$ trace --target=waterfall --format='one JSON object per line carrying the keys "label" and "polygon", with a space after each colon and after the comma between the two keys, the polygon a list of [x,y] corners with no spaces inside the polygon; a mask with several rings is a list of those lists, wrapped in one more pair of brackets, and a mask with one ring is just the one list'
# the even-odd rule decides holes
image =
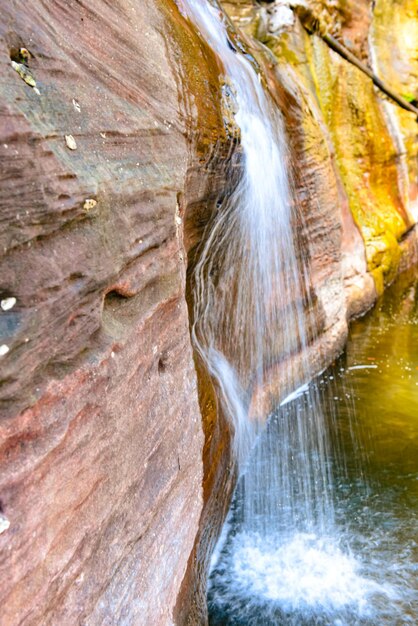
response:
{"label": "waterfall", "polygon": [[[207,228],[204,245],[195,270],[193,339],[195,346],[220,390],[220,400],[233,425],[235,453],[246,483],[244,515],[248,526],[256,530],[279,523],[279,512],[285,527],[297,526],[307,530],[324,524],[332,512],[331,483],[326,461],[328,444],[316,397],[310,393],[311,415],[307,424],[302,407],[305,403],[305,396],[284,411],[279,436],[283,454],[279,468],[266,468],[264,447],[254,445],[265,422],[256,417],[261,412],[251,401],[253,389],[263,388],[268,371],[280,360],[289,360],[297,352],[304,352],[308,343],[306,327],[312,328],[313,322],[304,309],[309,291],[303,259],[297,257],[293,232],[297,220],[286,163],[289,159],[282,117],[264,90],[256,70],[245,55],[236,50],[230,40],[219,9],[205,1],[189,0],[186,9],[203,36],[222,60],[235,102],[235,119],[240,131],[242,154],[242,173],[238,182],[219,205]],[[291,389],[297,375],[290,365],[283,369],[283,388]],[[307,381],[311,376],[308,362],[298,363],[297,377]],[[245,471],[249,457],[260,456],[260,461],[255,463],[256,470]],[[275,496],[270,492],[273,485]]]}
{"label": "waterfall", "polygon": [[[349,553],[342,553],[338,544],[327,539],[335,534],[334,499],[329,434],[324,422],[321,394],[317,385],[308,385],[313,375],[305,353],[315,334],[315,321],[310,293],[308,264],[298,245],[298,232],[303,221],[298,214],[288,167],[289,158],[282,116],[263,87],[256,66],[230,39],[224,16],[217,5],[206,0],[178,0],[182,11],[193,23],[222,62],[230,98],[234,101],[235,121],[240,130],[241,168],[239,179],[228,189],[207,226],[194,275],[194,321],[192,331],[194,345],[214,381],[222,408],[230,420],[234,433],[233,444],[239,470],[239,481],[230,515],[213,562],[212,603],[219,606],[229,604],[238,615],[250,596],[280,604],[290,610],[303,603],[327,602],[336,605],[344,600],[362,602],[376,587],[356,574],[356,564]],[[254,402],[255,390],[263,389],[272,367],[281,362],[282,389],[294,390],[299,380],[306,384],[285,401],[267,422],[259,416],[263,409]],[[237,617],[233,624],[250,623]],[[295,366],[295,354],[302,355]]]}

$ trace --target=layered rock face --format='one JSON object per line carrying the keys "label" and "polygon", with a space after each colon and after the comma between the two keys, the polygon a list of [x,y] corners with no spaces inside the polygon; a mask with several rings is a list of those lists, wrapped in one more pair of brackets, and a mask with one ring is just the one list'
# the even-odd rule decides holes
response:
{"label": "layered rock face", "polygon": [[[365,312],[399,271],[417,259],[416,232],[415,228],[417,200],[416,183],[417,127],[415,115],[402,109],[374,86],[369,76],[329,47],[324,34],[330,34],[379,77],[380,68],[399,65],[402,71],[396,81],[390,81],[390,71],[381,74],[395,92],[410,100],[406,93],[416,91],[416,41],[413,37],[418,19],[415,11],[406,1],[396,8],[396,28],[410,43],[400,51],[399,35],[392,33],[389,54],[383,41],[384,33],[393,29],[390,25],[394,10],[385,10],[384,6],[371,7],[365,2],[304,2],[279,0],[256,3],[244,0],[226,0],[222,4],[259,64],[270,92],[285,116],[298,207],[301,215],[299,251],[308,263],[311,292],[315,307],[317,336],[311,347],[311,359],[314,368],[319,369],[341,349],[346,337],[348,318]],[[271,374],[271,383],[260,392],[266,397],[266,410],[275,403],[281,392],[281,372],[278,366]]]}
{"label": "layered rock face", "polygon": [[[186,121],[195,128],[206,116],[199,138],[202,144],[216,141],[217,101],[210,96],[216,76],[196,37],[172,3],[120,1],[108,3],[97,0],[84,5],[76,2],[1,3],[0,43],[2,68],[0,85],[1,239],[0,295],[6,310],[0,312],[2,354],[1,359],[0,484],[1,518],[0,551],[0,620],[2,624],[168,624],[195,538],[202,504],[202,429],[185,297],[186,255],[184,247],[181,205],[190,154]],[[196,76],[187,78],[187,59],[192,59]],[[192,103],[188,105],[179,89],[182,84]]]}
{"label": "layered rock face", "polygon": [[[234,476],[229,450],[229,427],[219,410],[209,376],[194,359],[188,328],[194,310],[190,277],[211,211],[226,187],[227,165],[237,148],[237,137],[231,133],[229,112],[221,104],[222,66],[171,0],[64,2],[34,0],[24,6],[0,0],[0,62],[0,199],[1,213],[0,330],[1,408],[0,435],[0,622],[6,624],[136,624],[205,623],[204,594],[208,556],[226,508]],[[308,35],[294,10],[282,3],[256,4],[229,0],[224,6],[242,32],[239,36],[257,58],[264,80],[285,116],[302,227],[300,237],[301,253],[309,259],[310,285],[318,313],[319,334],[312,340],[312,358],[324,363],[342,348],[348,318],[369,308],[377,294],[413,256],[408,234],[416,218],[416,124],[413,116],[381,97],[368,78],[330,50],[318,35]],[[406,96],[416,95],[418,70],[413,48],[416,8],[413,1],[401,0],[395,10],[390,3],[377,0],[373,16],[361,0],[336,6],[318,2],[312,7],[330,30]],[[272,372],[269,402],[281,392],[278,372]]]}

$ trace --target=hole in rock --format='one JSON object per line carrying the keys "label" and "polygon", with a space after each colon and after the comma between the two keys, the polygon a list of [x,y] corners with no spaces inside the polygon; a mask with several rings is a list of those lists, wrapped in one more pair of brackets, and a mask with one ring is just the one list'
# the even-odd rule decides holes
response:
{"label": "hole in rock", "polygon": [[117,289],[114,289],[105,294],[104,301],[104,307],[114,310],[126,302],[129,298],[129,296],[125,294],[121,291]]}
{"label": "hole in rock", "polygon": [[9,51],[10,60],[20,64],[28,65],[31,58],[33,58],[33,54],[23,45],[19,45],[15,46],[12,46]]}
{"label": "hole in rock", "polygon": [[167,359],[166,355],[163,355],[159,358],[158,363],[158,371],[160,375],[165,373],[166,372],[168,363],[167,364]]}

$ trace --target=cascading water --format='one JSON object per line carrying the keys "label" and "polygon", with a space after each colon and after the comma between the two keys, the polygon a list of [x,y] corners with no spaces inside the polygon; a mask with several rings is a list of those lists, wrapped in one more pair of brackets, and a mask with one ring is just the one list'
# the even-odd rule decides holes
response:
{"label": "cascading water", "polygon": [[[252,390],[263,386],[266,374],[279,358],[284,360],[307,347],[306,327],[313,324],[307,322],[303,304],[308,290],[302,261],[297,258],[293,234],[294,215],[285,163],[287,157],[283,123],[279,113],[263,90],[257,73],[245,56],[234,49],[219,11],[207,2],[197,0],[186,3],[190,14],[207,41],[222,60],[229,84],[236,100],[235,120],[239,128],[242,153],[242,174],[237,184],[219,207],[207,230],[205,244],[195,271],[194,343],[221,391],[221,401],[235,428],[234,444],[239,465],[242,471],[262,425],[249,413]],[[298,527],[305,530],[325,526],[332,513],[331,483],[327,463],[327,439],[315,398],[310,397],[313,407],[308,425],[296,403],[289,409],[288,426],[282,428],[281,445],[285,451],[280,467],[275,469],[275,476],[266,475],[265,470],[244,472],[246,484],[244,514],[246,527],[255,531],[270,530],[279,523],[281,527]],[[291,388],[297,378],[291,365],[284,369],[283,388]],[[298,378],[308,380],[311,374],[305,360],[299,365]],[[258,409],[252,403],[251,412],[257,415]],[[270,492],[273,483],[276,494],[273,499]],[[265,456],[257,447],[252,452]]]}
{"label": "cascading water", "polygon": [[[298,381],[311,381],[312,373],[306,359],[298,359],[297,372],[291,355],[304,354],[314,335],[315,322],[309,298],[308,269],[298,250],[295,233],[300,223],[286,166],[288,160],[283,123],[279,112],[263,89],[257,70],[244,53],[231,42],[222,13],[217,5],[206,0],[179,0],[180,10],[190,18],[222,62],[225,72],[225,84],[233,99],[242,153],[240,178],[219,205],[208,226],[194,275],[194,344],[219,390],[219,400],[233,425],[235,450],[240,476],[232,508],[212,563],[209,598],[214,624],[262,624],[345,623],[328,617],[341,608],[354,605],[356,615],[367,620],[367,600],[373,596],[388,593],[387,589],[361,576],[356,561],[336,530],[329,424],[324,423],[323,410],[324,400],[318,384],[306,385],[285,402],[265,426],[258,418],[261,408],[254,405],[254,390],[262,388],[271,367],[281,360],[283,389],[294,389]],[[321,615],[325,621],[312,621],[314,614]]]}

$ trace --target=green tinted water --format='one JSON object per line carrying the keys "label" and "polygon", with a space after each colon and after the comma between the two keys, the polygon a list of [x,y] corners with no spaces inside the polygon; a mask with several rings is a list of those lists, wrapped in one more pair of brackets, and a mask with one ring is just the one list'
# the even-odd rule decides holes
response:
{"label": "green tinted water", "polygon": [[[364,318],[353,323],[345,353],[340,362],[346,371],[343,376],[354,389],[357,418],[362,427],[360,444],[367,454],[370,476],[384,487],[399,483],[416,495],[417,483],[409,483],[410,474],[418,472],[418,285],[416,275],[405,275],[381,298],[375,309]],[[366,369],[353,369],[363,365]]]}
{"label": "green tinted water", "polygon": [[[370,577],[391,587],[392,601],[380,601],[381,613],[377,608],[374,618],[367,622],[373,624],[418,624],[418,272],[404,275],[388,290],[369,314],[352,324],[345,352],[335,365],[320,378],[334,390],[336,399],[337,433],[343,445],[347,468],[347,479],[342,471],[341,457],[336,464],[336,472],[341,474],[338,512],[340,523],[347,535],[351,534],[350,547],[363,563],[363,569]],[[349,433],[350,425],[355,437]]]}

